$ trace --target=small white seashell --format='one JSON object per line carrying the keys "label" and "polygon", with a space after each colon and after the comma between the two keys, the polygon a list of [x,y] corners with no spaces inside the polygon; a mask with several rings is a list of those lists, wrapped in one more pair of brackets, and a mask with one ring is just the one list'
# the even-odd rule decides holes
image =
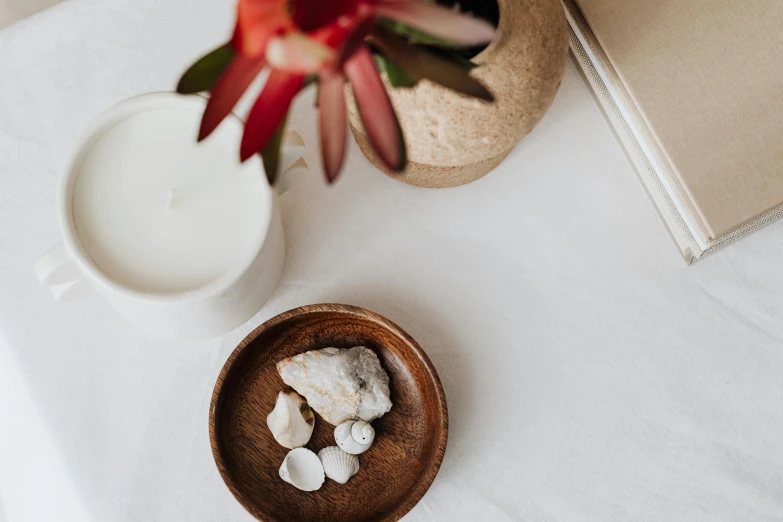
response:
{"label": "small white seashell", "polygon": [[358,457],[347,453],[338,447],[332,446],[323,449],[319,451],[318,456],[322,463],[324,470],[326,476],[331,479],[341,484],[345,484],[349,479],[359,471],[360,466]]}
{"label": "small white seashell", "polygon": [[307,448],[297,448],[290,451],[285,458],[280,468],[279,473],[280,477],[286,482],[291,484],[297,488],[304,491],[314,491],[319,489],[322,485],[325,479],[324,468],[318,456]]}
{"label": "small white seashell", "polygon": [[375,435],[374,428],[368,423],[362,420],[355,422],[351,428],[351,434],[353,439],[360,444],[369,445],[373,443]]}
{"label": "small white seashell", "polygon": [[350,420],[339,425],[335,430],[335,440],[339,447],[346,452],[353,455],[358,455],[368,450],[371,446],[375,438],[375,434],[374,430],[370,424],[364,421],[356,421]]}
{"label": "small white seashell", "polygon": [[314,427],[315,418],[312,411],[302,397],[295,392],[287,392],[281,391],[278,395],[275,407],[267,418],[267,424],[275,439],[281,446],[291,449],[304,446],[310,440]]}

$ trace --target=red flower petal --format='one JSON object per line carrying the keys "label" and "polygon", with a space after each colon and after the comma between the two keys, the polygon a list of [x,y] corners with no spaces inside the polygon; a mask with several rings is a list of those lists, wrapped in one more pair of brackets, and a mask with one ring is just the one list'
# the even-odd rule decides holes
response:
{"label": "red flower petal", "polygon": [[343,42],[340,50],[339,63],[342,63],[354,54],[359,48],[363,47],[366,37],[369,35],[376,23],[375,16],[370,16],[368,12],[366,17],[359,17],[356,24],[348,36]]}
{"label": "red flower petal", "polygon": [[347,129],[345,96],[344,91],[344,79],[341,73],[324,73],[320,75],[319,96],[320,124],[320,135],[324,169],[327,179],[331,183],[336,179],[343,164],[346,150]]}
{"label": "red flower petal", "polygon": [[493,40],[495,36],[495,28],[486,21],[433,4],[414,1],[398,1],[380,0],[375,3],[375,11],[377,15],[387,17],[403,23],[436,37],[466,45],[478,45],[487,43]]}
{"label": "red flower petal", "polygon": [[364,126],[371,144],[381,159],[391,170],[398,171],[402,170],[406,161],[402,133],[391,102],[375,67],[371,54],[366,46],[358,49],[354,55],[345,62],[344,69],[346,74],[351,83]]}
{"label": "red flower petal", "polygon": [[375,22],[372,10],[368,5],[361,5],[354,14],[341,16],[335,22],[322,27],[309,34],[315,39],[327,46],[338,51],[339,55],[338,65],[343,63],[363,42],[374,26]]}
{"label": "red flower petal", "polygon": [[269,39],[293,27],[293,23],[288,12],[287,0],[239,0],[237,7],[237,25],[231,42],[239,52],[247,56],[261,57],[265,52]]}
{"label": "red flower petal", "polygon": [[243,162],[263,149],[288,111],[293,99],[302,87],[305,75],[273,69],[261,93],[255,103],[248,117],[240,149],[240,158]]}
{"label": "red flower petal", "polygon": [[249,58],[240,55],[231,63],[218,80],[213,90],[202,119],[198,140],[203,140],[212,133],[231,111],[253,80],[261,71],[266,63],[263,59]]}

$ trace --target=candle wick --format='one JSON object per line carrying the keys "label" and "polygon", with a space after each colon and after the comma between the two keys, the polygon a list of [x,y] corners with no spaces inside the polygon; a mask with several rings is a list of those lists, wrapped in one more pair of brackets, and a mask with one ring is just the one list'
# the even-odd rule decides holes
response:
{"label": "candle wick", "polygon": [[167,198],[165,206],[166,210],[170,210],[174,202],[175,194],[177,192],[173,189],[169,189]]}

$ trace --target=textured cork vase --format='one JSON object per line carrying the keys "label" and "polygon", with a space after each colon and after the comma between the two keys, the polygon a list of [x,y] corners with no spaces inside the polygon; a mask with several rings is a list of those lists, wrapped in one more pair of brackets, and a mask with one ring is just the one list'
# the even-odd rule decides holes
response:
{"label": "textured cork vase", "polygon": [[396,179],[419,187],[442,188],[462,185],[480,178],[498,166],[511,151],[517,142],[529,134],[550,108],[564,75],[568,49],[567,23],[560,0],[498,0],[499,15],[497,40],[471,60],[482,65],[472,73],[486,85],[496,98],[494,105],[449,90],[426,80],[421,81],[413,88],[388,89],[406,139],[409,162],[404,173],[390,173],[381,162],[371,148],[354,103],[349,104],[350,127],[361,150],[374,165]]}

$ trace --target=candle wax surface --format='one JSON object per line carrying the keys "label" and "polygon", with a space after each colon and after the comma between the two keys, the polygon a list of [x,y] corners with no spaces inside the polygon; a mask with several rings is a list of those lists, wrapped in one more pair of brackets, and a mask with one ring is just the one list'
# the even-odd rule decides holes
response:
{"label": "candle wax surface", "polygon": [[271,198],[265,177],[258,162],[250,161],[243,165],[237,159],[242,126],[235,120],[226,120],[211,137],[199,145],[196,140],[201,113],[187,108],[156,108],[124,119],[99,136],[81,158],[73,193],[73,215],[76,232],[86,253],[109,278],[124,287],[147,293],[168,294],[194,290],[205,286],[248,263],[259,249],[269,223]]}

